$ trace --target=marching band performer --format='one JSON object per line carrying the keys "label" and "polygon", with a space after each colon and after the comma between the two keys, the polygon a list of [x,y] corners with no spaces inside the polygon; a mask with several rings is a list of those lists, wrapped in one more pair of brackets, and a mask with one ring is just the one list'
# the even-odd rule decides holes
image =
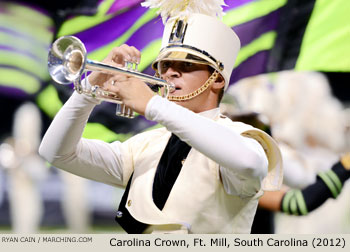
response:
{"label": "marching band performer", "polygon": [[[39,151],[44,158],[57,167],[83,177],[126,189],[117,212],[116,221],[129,233],[249,233],[259,200],[264,190],[278,190],[282,182],[282,164],[280,152],[274,140],[264,132],[243,123],[235,122],[220,114],[218,106],[224,91],[228,86],[235,59],[240,47],[240,40],[234,32],[216,17],[221,14],[223,1],[167,1],[151,0],[142,4],[147,7],[159,7],[165,24],[161,50],[153,66],[159,76],[176,87],[166,99],[156,94],[140,79],[120,74],[112,75],[94,71],[85,81],[90,85],[97,85],[117,94],[125,105],[150,120],[158,122],[164,127],[139,134],[122,143],[118,141],[111,143],[81,138],[82,132],[91,112],[99,103],[97,99],[75,92],[56,116],[43,139]],[[125,62],[140,63],[141,54],[135,47],[123,45],[112,50],[103,62],[115,66],[124,66]]]}

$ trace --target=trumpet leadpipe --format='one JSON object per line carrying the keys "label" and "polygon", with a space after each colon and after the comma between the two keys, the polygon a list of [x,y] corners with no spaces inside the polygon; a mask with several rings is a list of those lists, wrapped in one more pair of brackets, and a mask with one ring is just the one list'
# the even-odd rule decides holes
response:
{"label": "trumpet leadpipe", "polygon": [[88,59],[87,59],[85,68],[92,71],[100,71],[111,74],[120,73],[130,77],[134,77],[139,79],[147,83],[164,87],[169,87],[170,91],[174,89],[174,85],[170,83],[167,83],[165,80],[145,74],[134,70],[130,69],[121,68],[113,66],[100,62]]}

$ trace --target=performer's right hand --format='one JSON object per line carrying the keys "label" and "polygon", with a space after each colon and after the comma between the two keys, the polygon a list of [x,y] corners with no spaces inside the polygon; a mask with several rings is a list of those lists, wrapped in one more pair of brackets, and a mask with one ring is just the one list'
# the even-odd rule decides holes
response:
{"label": "performer's right hand", "polygon": [[[113,48],[112,50],[103,61],[103,63],[117,67],[123,67],[125,66],[125,62],[130,62],[138,64],[140,63],[141,55],[140,51],[134,47],[124,44],[123,45]],[[108,74],[96,71],[94,71],[89,75],[88,79],[91,85],[97,85],[102,87],[112,80],[111,79],[111,78],[116,75],[123,75],[121,74]]]}

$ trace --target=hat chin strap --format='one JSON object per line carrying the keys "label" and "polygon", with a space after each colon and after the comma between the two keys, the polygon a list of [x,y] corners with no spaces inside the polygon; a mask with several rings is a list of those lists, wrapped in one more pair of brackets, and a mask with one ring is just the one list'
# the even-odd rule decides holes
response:
{"label": "hat chin strap", "polygon": [[218,77],[219,76],[219,72],[216,70],[215,70],[204,84],[196,90],[192,92],[189,94],[181,96],[172,96],[170,95],[166,98],[170,101],[186,101],[192,99],[197,96],[204,92]]}

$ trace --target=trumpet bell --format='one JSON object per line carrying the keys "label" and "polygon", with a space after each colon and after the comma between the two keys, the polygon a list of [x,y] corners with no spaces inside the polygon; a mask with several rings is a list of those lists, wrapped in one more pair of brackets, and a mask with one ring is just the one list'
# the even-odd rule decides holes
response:
{"label": "trumpet bell", "polygon": [[87,60],[86,55],[87,55],[85,46],[78,38],[71,36],[63,36],[55,41],[52,45],[48,55],[48,69],[51,76],[54,81],[60,84],[69,84],[80,78],[84,70]]}

